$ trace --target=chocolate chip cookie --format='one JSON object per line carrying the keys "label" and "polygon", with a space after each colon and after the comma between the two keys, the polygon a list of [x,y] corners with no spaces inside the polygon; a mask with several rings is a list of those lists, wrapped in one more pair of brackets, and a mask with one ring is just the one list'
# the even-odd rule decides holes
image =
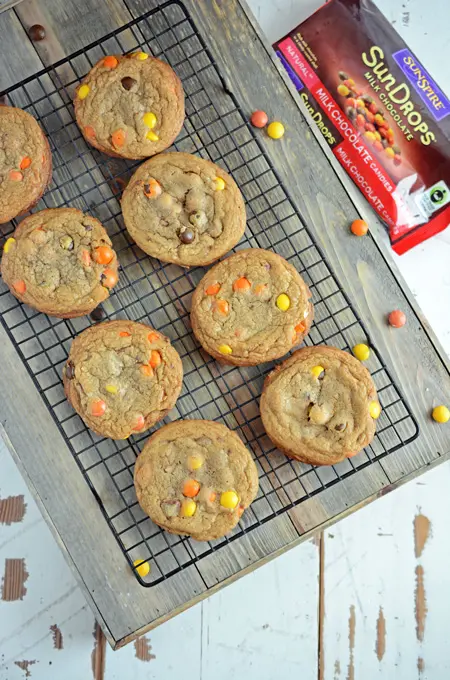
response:
{"label": "chocolate chip cookie", "polygon": [[183,535],[188,535],[197,540],[213,540],[230,532],[238,522],[244,511],[254,499],[258,490],[258,476],[256,466],[250,454],[238,436],[222,424],[201,420],[176,421],[163,427],[151,436],[136,462],[134,478],[138,502],[154,522],[170,532]]}
{"label": "chocolate chip cookie", "polygon": [[200,343],[209,354],[225,363],[237,365],[255,365],[281,357],[293,347],[301,342],[308,332],[313,319],[313,307],[310,301],[311,294],[307,286],[295,268],[279,255],[262,249],[246,249],[232,255],[209,270],[197,286],[192,299],[191,320],[193,330]]}
{"label": "chocolate chip cookie", "polygon": [[182,385],[182,368],[181,359],[167,337],[143,324],[126,320],[117,320],[99,324],[86,329],[73,341],[67,361],[63,370],[63,381],[67,398],[88,427],[98,434],[114,439],[126,439],[132,434],[147,430],[164,417],[174,406]]}
{"label": "chocolate chip cookie", "polygon": [[140,166],[131,179],[122,196],[122,209],[126,227],[132,238],[144,252],[165,262],[171,262],[185,267],[206,265],[218,259],[236,245],[244,233],[246,217],[243,198],[234,180],[221,168],[208,160],[185,153],[166,153],[151,159]]}
{"label": "chocolate chip cookie", "polygon": [[126,55],[111,55],[103,58],[93,67],[77,89],[74,102],[76,119],[83,135],[90,144],[109,155],[132,159],[143,159],[159,153],[171,145],[181,130],[184,120],[184,94],[180,80],[168,64],[143,52]]}
{"label": "chocolate chip cookie", "polygon": [[49,144],[42,130],[36,121],[29,113],[17,108],[5,106],[0,106],[0,223],[4,223],[29,210],[39,201],[51,179],[52,160]]}
{"label": "chocolate chip cookie", "polygon": [[325,346],[316,346],[300,349],[268,375],[265,382],[260,404],[262,421],[268,435],[276,446],[290,456],[304,462],[317,465],[328,465],[337,463],[357,453],[372,441],[375,431],[375,420],[380,414],[380,408],[375,387],[369,372],[360,362],[348,353],[336,348]]}
{"label": "chocolate chip cookie", "polygon": [[56,208],[37,212],[24,219],[13,234],[5,243],[1,265],[1,273],[4,281],[19,300],[44,313],[63,318],[82,316],[90,312],[109,296],[110,290],[118,281],[118,261],[107,232],[98,220],[73,208]]}

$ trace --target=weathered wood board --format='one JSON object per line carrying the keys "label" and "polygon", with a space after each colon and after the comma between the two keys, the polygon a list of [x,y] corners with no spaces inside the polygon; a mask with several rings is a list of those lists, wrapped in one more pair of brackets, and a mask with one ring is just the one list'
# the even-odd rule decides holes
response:
{"label": "weathered wood board", "polygon": [[[297,98],[281,76],[269,47],[263,45],[248,19],[246,11],[238,2],[185,2],[245,113],[260,107],[275,117],[282,112],[288,133],[278,144],[261,136],[261,141],[318,242],[322,245],[339,279],[346,282],[346,291],[365,322],[377,347],[404,391],[421,427],[421,437],[414,443],[355,474],[345,482],[322,493],[216,553],[199,566],[199,571],[191,568],[145,594],[132,575],[70,453],[23,366],[18,363],[14,349],[4,330],[0,329],[1,356],[5,369],[0,376],[0,419],[16,459],[86,593],[89,602],[112,644],[123,644],[148,627],[161,622],[231,580],[299,542],[311,532],[335,520],[432,463],[449,456],[450,442],[447,432],[430,421],[429,412],[435,403],[444,401],[450,386],[448,364],[432,333],[423,322],[409,293],[401,288],[383,253],[383,246],[371,239],[357,240],[348,235],[347,223],[357,216],[354,205],[299,110]],[[5,88],[49,62],[85,45],[131,18],[120,0],[97,4],[85,3],[83,10],[74,2],[65,3],[63,22],[61,5],[55,0],[44,4],[26,1],[16,11],[0,18],[0,44],[14,46],[21,40],[25,46],[13,63],[1,53],[0,87]],[[49,41],[36,44],[37,53],[27,40],[23,27],[38,22],[51,28]],[[401,333],[394,333],[385,324],[386,312],[401,306],[411,321]],[[130,2],[136,13],[150,7],[147,3]],[[25,411],[30,414],[25,432],[18,414]],[[18,389],[11,399],[5,397],[11,384]],[[74,21],[84,29],[73,32]],[[104,561],[110,568],[105,576]],[[405,343],[411,350],[404,352]]]}

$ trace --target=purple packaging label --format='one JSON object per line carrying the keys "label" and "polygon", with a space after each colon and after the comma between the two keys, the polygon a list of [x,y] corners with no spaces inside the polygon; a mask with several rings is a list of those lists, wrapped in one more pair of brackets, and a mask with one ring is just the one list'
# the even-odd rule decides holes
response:
{"label": "purple packaging label", "polygon": [[288,62],[286,60],[281,52],[278,50],[275,52],[282,63],[289,76],[291,80],[294,84],[298,92],[303,89],[304,89],[304,85],[300,79],[297,75],[292,69]]}
{"label": "purple packaging label", "polygon": [[450,101],[409,49],[405,48],[397,52],[392,55],[394,59],[436,120],[439,121],[450,114]]}

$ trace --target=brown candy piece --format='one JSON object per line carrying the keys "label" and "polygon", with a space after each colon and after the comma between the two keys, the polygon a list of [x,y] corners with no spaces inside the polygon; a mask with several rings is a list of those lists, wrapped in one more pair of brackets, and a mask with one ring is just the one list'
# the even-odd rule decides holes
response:
{"label": "brown candy piece", "polygon": [[122,87],[126,90],[131,90],[132,88],[137,82],[134,78],[130,77],[124,77],[121,81]]}
{"label": "brown candy piece", "polygon": [[90,317],[93,321],[100,321],[104,318],[105,314],[104,309],[100,306],[96,308],[91,312]]}
{"label": "brown candy piece", "polygon": [[184,227],[180,230],[179,237],[181,242],[185,244],[189,244],[193,242],[195,237],[195,236],[194,232],[190,229]]}
{"label": "brown candy piece", "polygon": [[42,25],[36,24],[32,26],[31,26],[29,30],[29,36],[32,41],[40,41],[44,40],[46,36],[46,32],[44,27]]}

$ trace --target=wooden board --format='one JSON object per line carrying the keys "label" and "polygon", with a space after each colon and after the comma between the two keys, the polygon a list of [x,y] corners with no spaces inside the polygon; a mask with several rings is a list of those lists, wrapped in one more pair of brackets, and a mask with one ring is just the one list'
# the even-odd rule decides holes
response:
{"label": "wooden board", "polygon": [[[134,579],[71,455],[4,332],[0,331],[2,365],[7,367],[0,377],[0,418],[13,449],[13,453],[87,595],[88,600],[113,646],[125,643],[150,626],[154,626],[218,588],[302,540],[319,527],[325,526],[435,461],[448,457],[450,442],[445,430],[430,422],[428,414],[432,406],[449,392],[448,365],[431,333],[416,312],[410,295],[402,290],[386,262],[382,248],[370,239],[358,240],[349,237],[347,225],[357,214],[350,198],[298,109],[298,98],[280,75],[269,46],[263,46],[240,3],[186,2],[228,82],[246,112],[262,107],[275,118],[281,112],[288,131],[283,141],[275,143],[262,137],[262,142],[308,224],[324,248],[339,278],[347,282],[347,291],[369,329],[387,364],[399,381],[421,425],[421,437],[411,445],[354,475],[348,483],[333,487],[217,553],[196,571],[192,569],[145,594]],[[110,30],[111,15],[118,25],[128,17],[120,0],[115,0],[105,13],[100,9],[86,31],[74,32],[66,14],[79,19],[79,7],[73,2],[64,3],[65,22],[59,20],[61,9],[56,1],[45,3],[25,2],[16,12],[25,24],[46,11],[54,34],[51,45],[35,45],[44,61],[47,54],[63,54],[68,43],[73,50]],[[27,41],[15,14],[5,22],[0,18],[0,40]],[[407,312],[410,323],[399,334],[385,327],[385,313],[398,306]],[[23,69],[29,73],[31,63],[36,72],[42,64],[31,46],[24,49]],[[0,88],[13,83],[22,60],[21,55],[13,70],[1,70]],[[18,413],[30,413],[26,433]],[[12,398],[5,398],[12,383],[18,388]],[[107,558],[101,562],[93,556],[99,552]],[[128,3],[142,10],[141,3]],[[105,576],[104,561],[110,568]],[[31,451],[28,442],[36,442]]]}

